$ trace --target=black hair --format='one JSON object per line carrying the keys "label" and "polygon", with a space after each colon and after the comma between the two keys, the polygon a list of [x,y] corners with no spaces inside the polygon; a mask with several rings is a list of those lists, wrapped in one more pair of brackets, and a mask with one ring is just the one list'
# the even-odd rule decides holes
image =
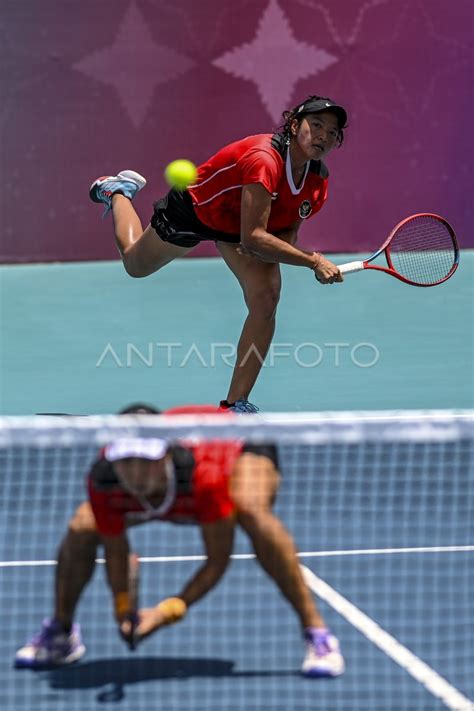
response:
{"label": "black hair", "polygon": [[160,414],[160,410],[150,405],[142,403],[134,403],[120,410],[118,414]]}
{"label": "black hair", "polygon": [[[336,104],[330,97],[326,97],[315,95],[310,95],[302,102],[301,102],[293,108],[283,112],[282,116],[284,123],[278,128],[278,132],[283,134],[286,140],[290,139],[291,135],[291,125],[294,119],[298,120],[298,125],[300,125],[302,119],[309,114],[314,112],[301,110],[302,105],[314,101],[326,101],[332,104]],[[347,124],[339,127],[339,130],[337,140],[338,147],[342,146],[344,139],[344,129],[347,128]],[[326,110],[331,111],[330,107]]]}

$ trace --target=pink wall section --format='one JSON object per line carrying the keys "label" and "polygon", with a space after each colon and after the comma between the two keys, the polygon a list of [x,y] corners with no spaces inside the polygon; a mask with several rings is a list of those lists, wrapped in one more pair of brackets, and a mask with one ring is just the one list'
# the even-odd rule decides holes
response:
{"label": "pink wall section", "polygon": [[[474,246],[471,162],[473,144],[472,117],[472,0],[242,0],[67,0],[5,0],[2,6],[1,76],[1,261],[116,259],[110,224],[100,224],[101,207],[88,202],[88,186],[96,176],[130,167],[144,174],[150,183],[135,201],[144,223],[150,219],[152,202],[164,192],[163,167],[174,158],[185,157],[199,163],[223,145],[251,133],[268,132],[278,125],[281,113],[312,92],[330,96],[347,107],[351,121],[344,147],[328,157],[331,178],[329,203],[302,230],[303,244],[325,251],[364,251],[374,249],[397,220],[413,212],[435,211],[451,220],[463,246]],[[210,246],[197,248],[196,255],[213,253]]]}

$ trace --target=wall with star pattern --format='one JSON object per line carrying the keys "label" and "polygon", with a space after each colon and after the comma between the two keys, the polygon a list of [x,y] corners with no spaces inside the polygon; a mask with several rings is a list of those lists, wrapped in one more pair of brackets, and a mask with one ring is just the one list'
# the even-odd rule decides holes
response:
{"label": "wall with star pattern", "polygon": [[[88,188],[94,177],[130,167],[144,174],[150,183],[135,201],[144,225],[149,221],[153,201],[166,191],[162,170],[170,160],[183,156],[199,163],[225,144],[251,133],[268,132],[279,125],[281,113],[311,93],[328,95],[347,106],[351,121],[344,147],[329,156],[330,197],[322,212],[302,227],[302,244],[323,251],[371,251],[398,220],[415,211],[440,212],[452,222],[463,246],[474,246],[471,163],[472,146],[472,0],[283,0],[3,0],[1,25],[1,213],[2,233],[0,255],[3,262],[106,259],[117,258],[109,224],[100,223],[101,208],[88,201]],[[204,245],[193,254],[213,254],[213,245]]]}

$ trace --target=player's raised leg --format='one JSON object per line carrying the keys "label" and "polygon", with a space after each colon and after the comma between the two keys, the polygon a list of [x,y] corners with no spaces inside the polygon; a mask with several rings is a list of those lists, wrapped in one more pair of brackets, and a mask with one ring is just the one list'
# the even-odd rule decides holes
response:
{"label": "player's raised leg", "polygon": [[116,243],[126,270],[130,276],[138,278],[150,275],[178,257],[184,256],[190,249],[165,242],[158,236],[154,228],[150,224],[144,231],[140,220],[131,202],[135,196],[146,184],[145,178],[135,171],[125,170],[114,176],[107,176],[97,179],[92,183],[89,194],[91,199],[106,206],[104,216],[111,211],[112,213]]}

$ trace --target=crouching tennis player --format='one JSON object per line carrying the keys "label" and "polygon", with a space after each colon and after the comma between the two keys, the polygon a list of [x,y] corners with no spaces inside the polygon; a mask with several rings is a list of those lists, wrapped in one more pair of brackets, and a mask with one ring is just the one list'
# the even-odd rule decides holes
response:
{"label": "crouching tennis player", "polygon": [[[306,676],[338,676],[344,672],[344,663],[337,640],[327,628],[303,579],[292,537],[271,510],[279,485],[279,477],[276,447],[269,445],[244,445],[240,442],[224,441],[196,444],[169,442],[154,438],[130,438],[114,440],[102,450],[87,477],[89,500],[81,503],[70,520],[68,530],[59,548],[53,616],[43,622],[42,629],[23,647],[16,652],[16,667],[36,668],[74,663],[84,655],[85,649],[78,624],[74,623],[74,614],[80,597],[94,570],[98,544],[104,545],[107,577],[113,598],[115,614],[120,634],[129,643],[137,643],[162,627],[181,621],[190,608],[215,586],[225,573],[232,552],[235,526],[239,525],[250,538],[260,565],[275,582],[298,616],[307,648],[301,671]],[[173,597],[158,601],[154,607],[134,611],[129,588],[130,549],[127,534],[128,527],[157,521],[200,525],[206,559],[195,573]],[[216,412],[216,407],[191,407],[173,409],[169,414]],[[122,412],[154,413],[158,412],[147,406],[134,406]]]}

